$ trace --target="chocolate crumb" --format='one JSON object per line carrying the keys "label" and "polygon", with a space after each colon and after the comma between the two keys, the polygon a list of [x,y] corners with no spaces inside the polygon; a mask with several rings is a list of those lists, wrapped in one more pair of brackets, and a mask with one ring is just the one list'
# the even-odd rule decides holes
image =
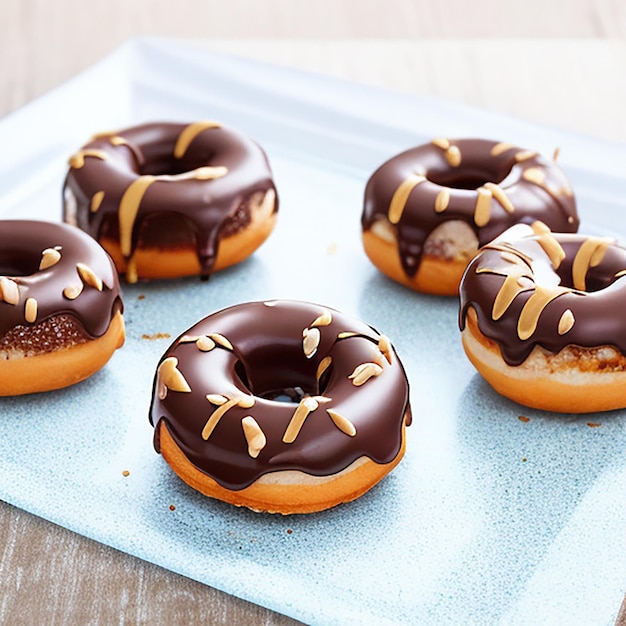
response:
{"label": "chocolate crumb", "polygon": [[521,415],[518,417],[519,421],[525,422],[526,423],[530,421],[530,418]]}
{"label": "chocolate crumb", "polygon": [[526,462],[527,460],[526,456],[525,458],[524,456],[522,459],[522,462]]}
{"label": "chocolate crumb", "polygon": [[287,529],[287,534],[292,534],[293,532],[293,530],[291,529]]}
{"label": "chocolate crumb", "polygon": [[172,336],[168,333],[156,332],[158,333],[150,334],[142,334],[142,339],[147,340],[151,340],[166,339],[171,337]]}
{"label": "chocolate crumb", "polygon": [[597,428],[601,426],[601,423],[589,422],[587,424],[588,427],[593,428]]}

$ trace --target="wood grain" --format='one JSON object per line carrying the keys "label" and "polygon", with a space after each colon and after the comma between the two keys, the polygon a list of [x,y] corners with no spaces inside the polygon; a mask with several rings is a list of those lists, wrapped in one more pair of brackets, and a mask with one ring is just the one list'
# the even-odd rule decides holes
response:
{"label": "wood grain", "polygon": [[404,40],[375,40],[314,41],[214,40],[203,43],[213,50],[295,67],[407,93],[422,93],[462,102],[485,109],[513,115],[535,122],[614,141],[626,141],[626,116],[623,111],[626,97],[626,41],[590,39],[535,40],[517,39],[513,40],[441,39],[416,41]]}
{"label": "wood grain", "polygon": [[3,0],[0,4],[0,55],[3,70],[0,76],[0,116],[37,96],[89,66],[128,38],[137,35],[153,35],[205,39],[224,38],[319,39],[323,40],[365,38],[404,39],[413,42],[434,38],[454,39],[479,38],[626,38],[626,4],[621,0],[525,0],[521,2],[446,0],[321,0],[306,3],[288,0],[177,0],[175,12],[168,0],[58,0]]}
{"label": "wood grain", "polygon": [[80,536],[0,501],[0,623],[14,626],[42,624],[50,625],[117,624],[240,624],[290,626],[299,622],[216,590]]}

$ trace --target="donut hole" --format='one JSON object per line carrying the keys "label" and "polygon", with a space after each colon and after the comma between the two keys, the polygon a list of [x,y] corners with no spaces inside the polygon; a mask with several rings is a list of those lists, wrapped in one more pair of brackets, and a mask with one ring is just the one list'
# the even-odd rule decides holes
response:
{"label": "donut hole", "polygon": [[22,250],[4,250],[0,252],[0,276],[23,277],[32,275],[38,271],[41,260],[41,254],[35,254]]}
{"label": "donut hole", "polygon": [[311,395],[304,392],[304,391],[301,387],[295,386],[297,387],[287,387],[284,389],[270,390],[259,395],[261,398],[278,402],[293,404],[297,404],[307,395]]}
{"label": "donut hole", "polygon": [[591,293],[601,291],[605,289],[615,282],[618,279],[613,275],[603,274],[591,271],[587,273],[585,284],[585,292]]}
{"label": "donut hole", "polygon": [[[611,245],[604,253],[601,261],[593,264],[591,258],[583,271],[579,270],[577,279],[574,278],[574,265],[579,249],[578,237],[568,239],[564,234],[559,240],[565,251],[565,259],[554,272],[560,285],[567,288],[590,293],[599,292],[608,288],[620,279],[621,273],[626,266],[626,251],[618,246]],[[581,282],[585,282],[582,290]],[[552,271],[550,266],[547,271]],[[546,261],[546,265],[550,264]]]}
{"label": "donut hole", "polygon": [[196,151],[191,151],[182,158],[175,158],[173,155],[172,146],[168,144],[159,144],[141,147],[145,159],[143,163],[139,164],[137,168],[137,173],[141,175],[150,175],[154,176],[167,175],[176,175],[181,174],[209,165],[211,155],[207,154],[201,154]]}
{"label": "donut hole", "polygon": [[429,170],[427,176],[428,180],[438,185],[455,189],[468,190],[474,190],[489,182],[497,184],[501,183],[509,174],[512,168],[508,164],[499,170],[469,167],[471,166],[442,169],[443,170],[434,169]]}
{"label": "donut hole", "polygon": [[[332,365],[324,372],[319,381],[316,380],[314,373],[302,370],[281,368],[253,368],[250,374],[242,362],[238,361],[235,365],[235,372],[243,386],[254,396],[267,400],[291,404],[298,404],[304,397],[322,395],[330,378]],[[285,358],[285,363],[290,363],[289,359]]]}
{"label": "donut hole", "polygon": [[[601,270],[600,271],[596,268],[590,268],[585,275],[585,287],[584,292],[587,293],[599,292],[607,288],[617,280],[614,273]],[[576,289],[581,291],[580,286],[575,286],[570,268],[564,267],[560,267],[557,273],[560,279],[560,285],[572,289]]]}

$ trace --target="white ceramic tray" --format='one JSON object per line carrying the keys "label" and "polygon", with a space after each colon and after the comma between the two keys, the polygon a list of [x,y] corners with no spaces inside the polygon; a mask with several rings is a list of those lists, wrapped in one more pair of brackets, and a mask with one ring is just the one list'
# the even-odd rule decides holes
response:
{"label": "white ceramic tray", "polygon": [[[495,395],[466,361],[459,341],[456,300],[420,296],[385,279],[369,263],[360,246],[361,199],[365,181],[376,166],[396,152],[436,136],[483,136],[516,143],[550,154],[557,145],[577,193],[584,231],[624,235],[626,148],[433,99],[407,96],[219,55],[168,41],[140,40],[126,45],[88,72],[0,122],[0,217],[60,218],[60,190],[68,156],[94,132],[151,120],[221,119],[255,137],[269,152],[281,199],[280,221],[274,234],[252,259],[203,283],[195,279],[124,287],[128,341],[104,370],[82,385],[54,393],[0,401],[0,498],[96,540],[306,622],[323,624],[446,623],[613,623],[626,587],[626,412],[587,416],[557,416],[524,409]],[[170,341],[143,339],[158,332],[175,336],[207,313],[238,302],[277,297],[306,299],[336,307],[364,319],[392,338],[410,376],[414,417],[404,461],[386,480],[358,501],[321,514],[287,517],[260,515],[203,498],[181,483],[153,450],[148,410],[154,365]]]}

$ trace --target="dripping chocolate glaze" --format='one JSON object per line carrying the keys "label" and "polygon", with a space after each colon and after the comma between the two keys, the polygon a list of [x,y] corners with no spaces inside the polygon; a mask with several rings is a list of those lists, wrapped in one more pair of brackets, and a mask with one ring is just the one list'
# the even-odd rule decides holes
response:
{"label": "dripping chocolate glaze", "polygon": [[362,227],[367,232],[379,219],[388,219],[392,200],[403,185],[408,196],[405,202],[397,203],[391,221],[395,224],[402,267],[408,276],[413,277],[418,270],[426,241],[435,228],[448,221],[460,220],[472,228],[481,247],[509,227],[521,221],[541,220],[553,230],[561,232],[576,232],[579,223],[575,202],[566,178],[558,166],[537,154],[512,145],[479,139],[440,139],[397,155],[380,166],[369,179],[365,191]]}
{"label": "dripping chocolate glaze", "polygon": [[[548,235],[557,240],[565,255],[556,270],[549,256],[536,235],[510,242],[513,247],[490,244],[481,250],[468,266],[460,287],[460,330],[465,327],[468,309],[472,307],[476,311],[479,330],[499,345],[504,360],[510,365],[518,365],[525,361],[534,347],[538,345],[555,354],[567,346],[577,346],[585,348],[609,345],[626,355],[626,324],[624,320],[624,304],[626,300],[626,250],[602,239],[570,234]],[[494,303],[502,289],[507,276],[523,269],[525,264],[527,268],[526,275],[535,279],[522,278],[519,291],[499,319],[493,320]],[[548,302],[532,317],[537,323],[536,328],[528,338],[520,338],[519,321],[525,306],[536,291],[538,284]],[[581,252],[582,246],[591,244],[598,253],[592,264],[585,262],[574,271],[575,259],[585,257]],[[570,328],[568,323],[559,333],[561,319],[574,320]],[[516,251],[517,262],[512,263],[511,249]],[[579,278],[584,275],[584,290]],[[577,272],[579,279],[573,279]]]}
{"label": "dripping chocolate glaze", "polygon": [[[117,274],[111,260],[98,243],[77,228],[67,225],[40,221],[18,220],[1,220],[0,225],[0,338],[17,325],[35,325],[56,315],[67,314],[79,320],[87,335],[93,338],[102,336],[107,330],[113,313],[122,308]],[[79,264],[86,266],[103,282],[101,291],[85,282],[78,270]],[[45,269],[39,269],[44,250],[54,250],[59,259]],[[76,287],[81,290],[79,295],[73,299],[66,297],[63,292],[67,287]],[[36,310],[36,317],[32,321],[26,319],[27,302],[31,303],[30,308]],[[17,286],[18,300],[15,304],[12,296]]]}
{"label": "dripping chocolate glaze", "polygon": [[[228,228],[228,220],[243,219],[237,214],[254,193],[275,190],[269,165],[263,150],[255,143],[237,132],[214,122],[200,122],[192,124],[156,123],[139,126],[113,133],[97,136],[70,159],[70,169],[64,185],[64,220],[76,219],[78,226],[95,238],[99,238],[106,223],[119,220],[120,206],[124,201],[128,218],[126,227],[119,226],[120,245],[127,260],[132,258],[144,223],[156,215],[177,216],[192,228],[202,273],[205,277],[212,272],[223,227]],[[124,249],[122,230],[130,230],[130,244]],[[160,243],[167,243],[169,235],[165,229]]]}
{"label": "dripping chocolate glaze", "polygon": [[[242,489],[269,472],[281,470],[301,470],[310,474],[324,476],[339,472],[364,454],[378,463],[391,462],[400,451],[404,419],[410,422],[408,383],[402,365],[392,349],[389,363],[378,347],[379,334],[369,326],[326,307],[291,301],[275,301],[265,304],[260,302],[238,305],[209,316],[187,331],[183,342],[177,339],[161,359],[161,363],[173,355],[177,360],[177,368],[193,392],[168,390],[164,399],[159,398],[159,376],[157,372],[149,421],[155,426],[155,449],[159,451],[159,423],[163,420],[178,445],[196,467],[229,489]],[[290,392],[299,388],[308,396],[318,399],[318,407],[309,413],[292,443],[282,441],[298,404],[275,401],[267,398],[284,389]],[[201,433],[218,407],[206,400],[207,393],[228,398],[254,396],[254,406],[234,406],[224,413],[206,441]],[[241,422],[245,416],[253,416],[268,441],[255,459],[249,456]],[[357,366],[372,361],[382,362],[382,372],[357,387],[349,377]],[[233,350],[218,345],[208,352],[202,352],[190,338],[216,334],[229,340]],[[312,328],[319,330],[319,345],[310,358],[305,357],[302,332]],[[351,437],[334,424],[326,409],[334,411],[353,424],[357,434]],[[318,385],[316,377],[320,364],[329,354],[333,359]],[[327,311],[333,319],[325,325],[312,326],[314,321]],[[338,335],[345,332],[356,333],[339,340]]]}

